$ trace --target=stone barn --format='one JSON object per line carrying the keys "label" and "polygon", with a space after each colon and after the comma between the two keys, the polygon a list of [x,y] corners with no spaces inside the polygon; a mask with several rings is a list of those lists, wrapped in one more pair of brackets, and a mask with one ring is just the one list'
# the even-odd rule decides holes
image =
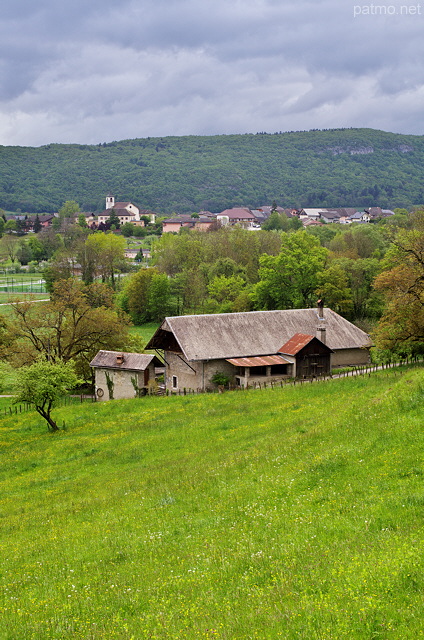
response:
{"label": "stone barn", "polygon": [[166,318],[149,342],[146,349],[159,351],[165,362],[165,384],[167,389],[177,392],[185,388],[201,392],[214,387],[211,379],[216,372],[224,373],[236,387],[259,381],[280,380],[289,377],[307,377],[327,374],[335,367],[370,363],[370,337],[363,331],[330,309],[319,304],[318,308],[170,317]]}

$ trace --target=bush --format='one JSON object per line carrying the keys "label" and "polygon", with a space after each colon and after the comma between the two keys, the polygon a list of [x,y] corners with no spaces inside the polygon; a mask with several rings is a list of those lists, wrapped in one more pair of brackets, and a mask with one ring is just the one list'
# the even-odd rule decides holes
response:
{"label": "bush", "polygon": [[217,371],[212,377],[211,380],[212,383],[218,386],[228,386],[230,381],[230,377],[226,374],[222,372]]}

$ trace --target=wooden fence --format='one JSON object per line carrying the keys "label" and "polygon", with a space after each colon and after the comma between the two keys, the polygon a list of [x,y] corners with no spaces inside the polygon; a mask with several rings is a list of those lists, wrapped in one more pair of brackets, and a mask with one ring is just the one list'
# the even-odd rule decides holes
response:
{"label": "wooden fence", "polygon": [[[221,393],[225,390],[238,391],[242,391],[256,389],[260,390],[282,388],[288,386],[301,386],[307,384],[317,383],[352,376],[369,376],[377,371],[381,371],[398,368],[407,365],[423,365],[424,361],[417,358],[411,358],[400,361],[382,364],[380,365],[367,365],[351,367],[338,373],[333,373],[326,376],[307,378],[288,379],[280,380],[270,380],[262,382],[255,382],[250,385],[237,386],[231,385],[225,389],[223,388],[209,388],[205,390],[186,388],[176,391],[165,390],[161,388],[153,395],[170,396],[182,396],[195,395],[201,393]],[[96,402],[96,395],[90,395],[82,394],[77,396],[67,396],[56,406],[61,407],[74,405],[86,402]],[[24,404],[15,404],[3,409],[3,415],[17,415],[24,412],[34,410],[33,405],[22,403]]]}
{"label": "wooden fence", "polygon": [[[96,398],[95,395],[84,395],[82,394],[78,396],[66,396],[55,406],[58,407],[71,406],[85,402],[96,402]],[[22,403],[17,404],[13,404],[8,407],[3,408],[2,413],[4,416],[13,415],[17,415],[29,411],[34,411],[34,407],[32,404]]]}
{"label": "wooden fence", "polygon": [[162,395],[170,396],[175,395],[181,396],[192,395],[202,393],[221,393],[225,390],[236,391],[240,391],[256,389],[269,389],[282,388],[288,386],[302,385],[328,381],[345,377],[362,375],[363,376],[370,376],[373,372],[397,368],[407,365],[422,365],[424,361],[417,358],[407,358],[404,360],[377,365],[373,364],[348,367],[344,370],[336,371],[328,375],[299,378],[290,378],[278,380],[271,380],[260,382],[254,382],[251,384],[239,386],[231,385],[225,388],[215,388],[197,389],[185,388],[175,391],[167,389]]}

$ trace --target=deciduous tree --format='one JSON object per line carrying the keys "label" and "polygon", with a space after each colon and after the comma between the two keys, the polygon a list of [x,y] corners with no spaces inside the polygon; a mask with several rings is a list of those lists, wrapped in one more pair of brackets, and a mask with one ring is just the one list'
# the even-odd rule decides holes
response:
{"label": "deciduous tree", "polygon": [[64,202],[62,206],[59,210],[58,212],[59,216],[61,219],[65,218],[69,218],[80,211],[80,207],[78,203],[73,200],[69,200]]}
{"label": "deciduous tree", "polygon": [[[18,237],[14,234],[9,233],[5,233],[0,240],[0,251],[3,256],[9,259],[14,263],[16,259],[16,254],[18,250],[19,246],[19,241]],[[10,220],[6,225],[9,224]]]}
{"label": "deciduous tree", "polygon": [[282,249],[279,255],[275,256],[265,255],[261,256],[259,272],[260,280],[256,287],[255,294],[258,308],[267,309],[283,309],[308,307],[315,302],[316,298],[315,292],[318,284],[318,274],[325,266],[329,250],[320,246],[318,239],[302,230],[288,235],[283,233],[282,242]]}
{"label": "deciduous tree", "polygon": [[86,283],[92,282],[96,273],[100,275],[103,282],[109,282],[114,289],[116,285],[116,275],[125,268],[126,264],[125,252],[126,246],[126,242],[124,237],[110,233],[99,233],[88,236],[81,254],[81,262],[83,266],[83,278]]}
{"label": "deciduous tree", "polygon": [[135,324],[141,324],[144,322],[161,320],[170,313],[170,284],[167,276],[158,272],[154,267],[149,269],[141,269],[126,279],[120,299],[123,309],[128,312]]}
{"label": "deciduous tree", "polygon": [[376,278],[375,285],[376,289],[383,292],[386,299],[386,309],[375,333],[376,345],[383,349],[415,351],[424,349],[424,211],[416,215],[414,222],[415,226],[413,230],[401,229],[395,238],[391,249],[385,259],[386,269]]}
{"label": "deciduous tree", "polygon": [[16,388],[17,394],[15,400],[16,403],[22,402],[34,405],[35,410],[46,420],[49,430],[54,432],[59,430],[57,423],[52,417],[51,412],[57,401],[82,382],[75,373],[73,362],[63,362],[59,361],[53,362],[41,359],[31,365],[21,368],[18,372],[17,377]]}
{"label": "deciduous tree", "polygon": [[[109,349],[124,348],[129,326],[128,319],[109,305],[105,296],[99,296],[98,283],[85,287],[82,282],[75,279],[57,281],[53,286],[50,302],[34,304],[29,301],[16,302],[11,305],[13,319],[9,333],[9,346],[6,357],[19,365],[30,365],[40,356],[52,362],[74,360],[77,366],[77,371],[88,380],[91,376],[89,363],[99,349]],[[91,306],[96,298],[100,306]]]}
{"label": "deciduous tree", "polygon": [[332,264],[325,270],[318,274],[318,287],[316,291],[318,297],[324,300],[326,306],[330,307],[334,311],[343,315],[351,315],[353,308],[352,293],[349,287],[347,275],[340,266],[336,264]]}

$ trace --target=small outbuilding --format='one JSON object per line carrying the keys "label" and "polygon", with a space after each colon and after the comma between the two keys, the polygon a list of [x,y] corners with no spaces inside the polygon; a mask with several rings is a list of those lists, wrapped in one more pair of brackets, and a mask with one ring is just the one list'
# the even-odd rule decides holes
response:
{"label": "small outbuilding", "polygon": [[95,371],[95,392],[98,400],[103,400],[138,397],[147,393],[155,379],[155,367],[163,367],[163,363],[154,355],[100,350],[89,364]]}

